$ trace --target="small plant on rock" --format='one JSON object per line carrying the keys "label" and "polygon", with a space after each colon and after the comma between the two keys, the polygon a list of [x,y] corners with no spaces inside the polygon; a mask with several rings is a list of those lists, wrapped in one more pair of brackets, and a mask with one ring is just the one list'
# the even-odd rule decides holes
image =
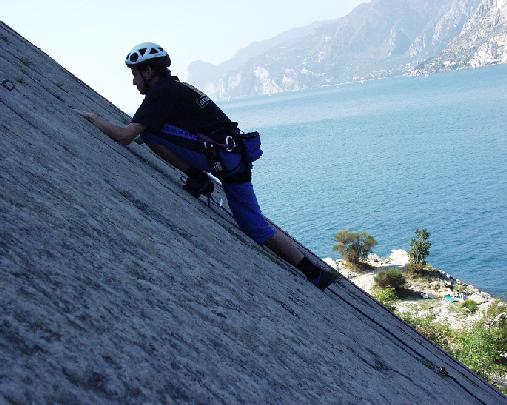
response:
{"label": "small plant on rock", "polygon": [[485,313],[484,317],[485,323],[487,327],[497,327],[503,330],[507,339],[507,303],[500,300],[495,300],[493,304],[489,306]]}
{"label": "small plant on rock", "polygon": [[466,309],[472,313],[474,313],[477,311],[478,305],[476,302],[470,299],[466,299],[461,305],[462,307]]}
{"label": "small plant on rock", "polygon": [[398,315],[405,321],[417,329],[416,330],[447,351],[452,353],[450,350],[451,345],[450,343],[453,336],[450,326],[442,322],[437,322],[434,315],[426,317],[418,317],[411,313],[402,313]]}
{"label": "small plant on rock", "polygon": [[27,67],[31,65],[31,61],[27,58],[22,57],[21,59],[20,57],[20,62],[22,65]]}
{"label": "small plant on rock", "polygon": [[405,273],[406,278],[411,280],[431,283],[433,281],[446,280],[444,273],[430,266],[426,266],[418,264],[408,263],[405,267]]}
{"label": "small plant on rock", "polygon": [[392,288],[398,291],[405,286],[406,281],[403,275],[399,270],[395,269],[388,269],[379,272],[375,275],[374,280],[375,286],[384,289],[388,287]]}
{"label": "small plant on rock", "polygon": [[391,287],[384,288],[374,288],[372,294],[373,297],[387,308],[391,310],[395,310],[394,304],[398,298],[397,294],[395,289]]}

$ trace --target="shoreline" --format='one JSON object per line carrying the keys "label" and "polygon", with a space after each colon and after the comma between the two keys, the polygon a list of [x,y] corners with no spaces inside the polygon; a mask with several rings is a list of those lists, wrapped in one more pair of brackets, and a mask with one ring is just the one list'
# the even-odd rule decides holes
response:
{"label": "shoreline", "polygon": [[[428,265],[428,268],[439,273],[439,277],[432,280],[419,280],[407,279],[407,288],[414,293],[411,297],[400,298],[392,305],[399,313],[410,313],[418,318],[433,317],[437,321],[446,323],[453,329],[465,329],[482,319],[489,306],[498,300],[505,302],[502,298],[495,297],[490,294],[460,280],[440,269]],[[404,269],[409,261],[408,252],[402,249],[394,249],[388,257],[381,257],[371,253],[365,263],[371,266],[371,270],[359,271],[352,270],[346,266],[344,261],[340,259],[336,260],[328,257],[323,259],[326,263],[352,282],[361,289],[371,295],[374,284],[374,277],[378,272],[391,268],[399,269],[404,275]],[[477,308],[474,312],[465,310],[462,305],[467,300],[472,300],[477,304]]]}

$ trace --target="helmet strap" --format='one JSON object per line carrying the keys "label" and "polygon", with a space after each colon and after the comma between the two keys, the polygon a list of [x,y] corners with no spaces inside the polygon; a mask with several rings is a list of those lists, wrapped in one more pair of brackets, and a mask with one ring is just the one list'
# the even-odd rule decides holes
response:
{"label": "helmet strap", "polygon": [[151,80],[152,79],[148,80],[144,77],[143,70],[141,69],[139,69],[139,72],[141,77],[143,81],[143,84],[145,88],[145,91],[147,94],[150,89],[150,85],[149,83]]}

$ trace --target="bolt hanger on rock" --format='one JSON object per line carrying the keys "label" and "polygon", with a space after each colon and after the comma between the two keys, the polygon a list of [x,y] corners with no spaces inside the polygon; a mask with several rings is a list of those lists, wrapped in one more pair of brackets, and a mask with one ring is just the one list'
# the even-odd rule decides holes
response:
{"label": "bolt hanger on rock", "polygon": [[2,86],[9,91],[11,91],[15,89],[15,85],[11,80],[7,79],[6,79],[1,82],[1,84]]}

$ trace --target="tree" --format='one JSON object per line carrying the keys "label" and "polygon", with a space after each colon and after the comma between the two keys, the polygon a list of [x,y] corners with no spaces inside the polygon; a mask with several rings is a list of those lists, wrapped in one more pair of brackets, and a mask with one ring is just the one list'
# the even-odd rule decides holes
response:
{"label": "tree", "polygon": [[334,245],[333,249],[339,252],[346,261],[354,264],[358,264],[360,259],[366,259],[369,254],[377,243],[373,237],[366,232],[350,232],[346,230],[342,230],[336,234],[336,240],[338,242]]}
{"label": "tree", "polygon": [[431,245],[429,238],[430,234],[425,228],[416,230],[416,238],[411,239],[410,246],[409,257],[410,263],[421,265],[426,265],[426,258],[428,257]]}

